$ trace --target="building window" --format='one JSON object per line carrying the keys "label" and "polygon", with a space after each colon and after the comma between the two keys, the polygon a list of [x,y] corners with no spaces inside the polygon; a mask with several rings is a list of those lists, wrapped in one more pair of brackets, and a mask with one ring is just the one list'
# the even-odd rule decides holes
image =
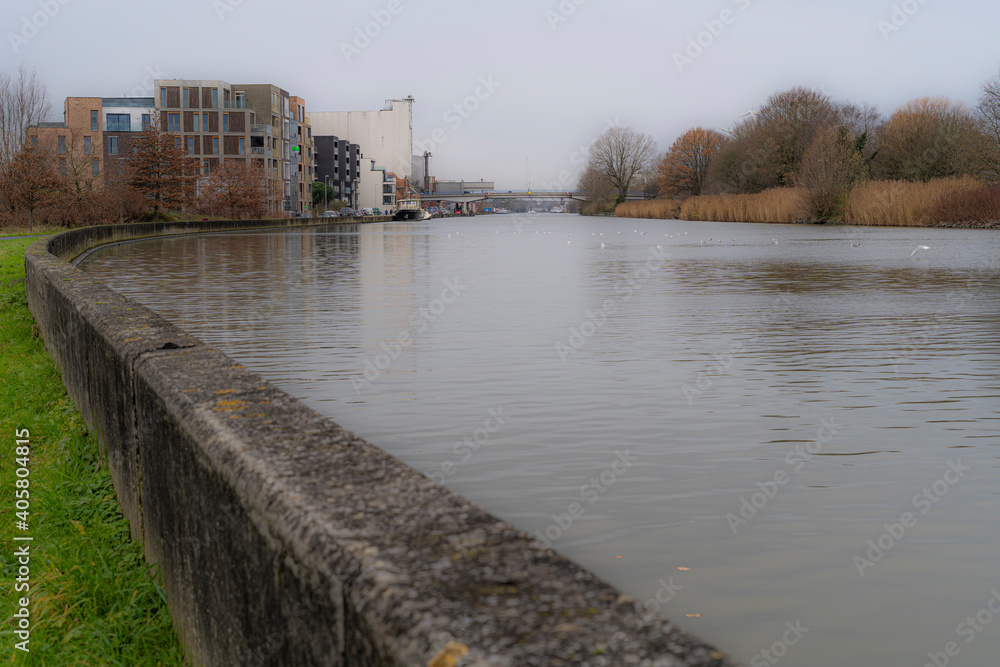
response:
{"label": "building window", "polygon": [[108,155],[117,155],[119,151],[118,137],[114,136],[110,136],[108,139]]}
{"label": "building window", "polygon": [[392,203],[392,199],[391,195],[384,195],[383,198],[383,204],[386,205],[391,205]]}
{"label": "building window", "polygon": [[91,110],[91,131],[99,131],[99,114],[98,110]]}
{"label": "building window", "polygon": [[96,178],[99,174],[99,160],[95,159],[94,159],[92,163],[92,175]]}
{"label": "building window", "polygon": [[182,138],[180,137],[174,137],[175,148],[180,149],[182,148]]}
{"label": "building window", "polygon": [[192,131],[196,132],[200,131],[199,127],[199,123],[200,117],[196,112],[193,116],[193,124]]}
{"label": "building window", "polygon": [[150,114],[141,114],[142,129],[145,130],[150,126],[151,122],[151,118]]}
{"label": "building window", "polygon": [[203,160],[203,172],[204,176],[209,176],[210,172],[209,160],[205,159],[207,160]]}
{"label": "building window", "polygon": [[236,92],[235,95],[236,108],[241,108],[239,109],[245,108],[245,92]]}
{"label": "building window", "polygon": [[129,114],[109,114],[107,116],[107,124],[106,131],[113,132],[127,132],[131,130],[131,118]]}
{"label": "building window", "polygon": [[213,145],[213,154],[218,156],[219,152],[219,138],[217,137],[213,137],[212,141]]}
{"label": "building window", "polygon": [[239,137],[238,143],[239,147],[239,155],[244,155],[245,153],[245,138],[243,137]]}
{"label": "building window", "polygon": [[66,150],[65,137],[60,135],[58,138],[58,150],[59,154],[66,154]]}
{"label": "building window", "polygon": [[229,132],[229,114],[224,112],[223,117],[223,132]]}
{"label": "building window", "polygon": [[180,123],[180,113],[168,113],[168,132],[181,132]]}
{"label": "building window", "polygon": [[91,154],[92,150],[91,137],[87,136],[88,137],[84,137],[84,150],[85,154]]}
{"label": "building window", "polygon": [[194,155],[195,149],[195,137],[188,137],[187,140],[188,155]]}
{"label": "building window", "polygon": [[161,108],[167,108],[167,90],[161,87],[160,94],[160,104]]}
{"label": "building window", "polygon": [[209,132],[209,114],[206,112],[202,114],[202,132]]}
{"label": "building window", "polygon": [[183,88],[183,108],[190,108],[190,88]]}
{"label": "building window", "polygon": [[218,108],[218,89],[212,89],[212,108]]}

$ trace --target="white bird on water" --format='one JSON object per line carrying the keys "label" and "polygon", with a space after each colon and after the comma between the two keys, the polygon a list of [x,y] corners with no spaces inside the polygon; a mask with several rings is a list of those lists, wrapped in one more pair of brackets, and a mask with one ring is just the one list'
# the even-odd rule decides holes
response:
{"label": "white bird on water", "polygon": [[913,257],[919,252],[923,250],[929,250],[930,248],[929,246],[923,245],[919,245],[913,251],[910,256],[911,258]]}

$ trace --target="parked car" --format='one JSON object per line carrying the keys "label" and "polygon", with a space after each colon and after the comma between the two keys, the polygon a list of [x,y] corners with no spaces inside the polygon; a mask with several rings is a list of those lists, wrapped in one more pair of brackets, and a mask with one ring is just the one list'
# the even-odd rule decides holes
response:
{"label": "parked car", "polygon": [[333,218],[340,217],[340,213],[332,210],[328,210],[323,212],[320,217],[329,218]]}
{"label": "parked car", "polygon": [[362,215],[367,216],[371,216],[375,215],[373,209],[369,208],[366,208],[362,210]]}
{"label": "parked car", "polygon": [[340,215],[346,217],[351,216],[354,214],[354,210],[350,208],[344,208],[340,210]]}

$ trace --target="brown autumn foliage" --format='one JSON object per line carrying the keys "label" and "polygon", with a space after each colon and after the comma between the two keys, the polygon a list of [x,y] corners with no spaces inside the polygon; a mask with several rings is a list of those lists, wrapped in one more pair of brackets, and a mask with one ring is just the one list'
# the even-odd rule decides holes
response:
{"label": "brown autumn foliage", "polygon": [[22,211],[27,213],[27,223],[29,231],[33,228],[36,211],[51,203],[62,187],[63,181],[56,172],[47,156],[41,152],[33,149],[30,145],[24,144],[4,166],[0,172],[0,193],[14,214]]}
{"label": "brown autumn foliage", "polygon": [[236,159],[224,161],[220,167],[199,183],[198,206],[202,210],[231,219],[257,219],[265,217],[269,211],[269,203],[280,199],[280,185],[269,174],[261,161]]}
{"label": "brown autumn foliage", "polygon": [[878,131],[880,152],[873,164],[873,176],[885,180],[928,181],[939,178],[978,174],[982,168],[981,146],[983,138],[974,116],[964,104],[951,102],[946,98],[923,98],[911,101],[895,112]]}
{"label": "brown autumn foliage", "polygon": [[129,161],[132,186],[145,197],[151,205],[154,218],[162,209],[181,209],[193,200],[198,169],[198,160],[190,158],[174,137],[161,129],[160,122],[150,122],[134,140],[134,151]]}
{"label": "brown autumn foliage", "polygon": [[674,142],[659,164],[660,194],[668,197],[678,196],[685,197],[702,195],[705,188],[709,167],[713,158],[727,139],[720,133],[700,127],[696,127],[686,132]]}

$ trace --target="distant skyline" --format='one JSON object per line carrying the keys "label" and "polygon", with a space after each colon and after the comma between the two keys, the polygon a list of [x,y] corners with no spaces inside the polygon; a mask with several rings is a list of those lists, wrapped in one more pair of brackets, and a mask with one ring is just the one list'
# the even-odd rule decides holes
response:
{"label": "distant skyline", "polygon": [[746,0],[618,0],[511,0],[502,4],[392,0],[333,3],[312,0],[188,0],[143,4],[118,0],[4,0],[0,69],[10,72],[23,62],[45,81],[57,120],[66,96],[152,95],[151,78],[221,79],[234,83],[273,83],[306,100],[309,111],[379,110],[387,99],[414,96],[414,153],[432,149],[432,174],[441,179],[494,180],[500,190],[526,187],[530,162],[531,186],[574,185],[582,153],[609,122],[620,121],[654,137],[661,152],[691,126],[724,127],[773,93],[799,84],[826,92],[836,100],[874,104],[886,115],[916,97],[943,96],[975,106],[981,83],[1000,71],[1000,45],[996,41],[1000,4],[982,1],[852,0],[809,2]]}

